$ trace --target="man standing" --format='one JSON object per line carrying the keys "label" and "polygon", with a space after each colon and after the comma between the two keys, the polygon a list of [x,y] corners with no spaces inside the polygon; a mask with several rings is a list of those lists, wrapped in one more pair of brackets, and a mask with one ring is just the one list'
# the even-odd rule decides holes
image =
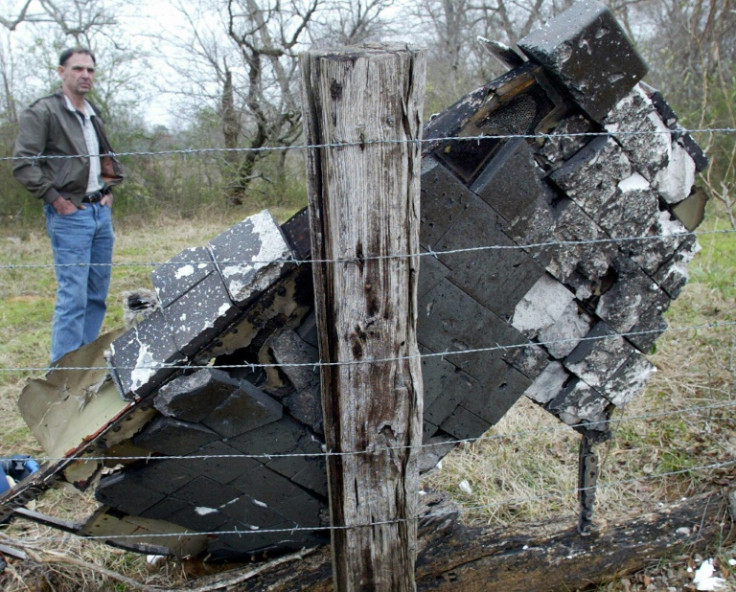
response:
{"label": "man standing", "polygon": [[46,218],[46,226],[53,252],[58,287],[52,328],[50,360],[53,364],[66,353],[94,340],[98,335],[106,310],[106,298],[111,276],[113,233],[111,214],[113,199],[111,187],[122,181],[122,170],[110,146],[98,111],[85,97],[93,88],[96,60],[91,50],[78,47],[61,52],[57,70],[62,82],[61,91],[40,99],[23,112],[20,118],[20,129],[15,148],[14,176],[36,197],[43,201]]}

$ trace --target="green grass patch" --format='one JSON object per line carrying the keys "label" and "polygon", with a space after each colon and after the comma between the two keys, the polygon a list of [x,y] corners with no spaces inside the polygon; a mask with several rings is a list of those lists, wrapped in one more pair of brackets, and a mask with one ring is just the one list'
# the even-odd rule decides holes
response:
{"label": "green grass patch", "polygon": [[692,282],[705,284],[718,293],[721,298],[733,300],[736,296],[736,234],[731,232],[724,234],[710,234],[699,237],[699,242],[701,246],[701,250],[695,258],[690,268],[690,277]]}
{"label": "green grass patch", "polygon": [[0,326],[5,327],[27,327],[32,326],[37,323],[47,323],[54,309],[54,299],[47,296],[28,295],[30,296],[15,296],[5,299],[0,310]]}

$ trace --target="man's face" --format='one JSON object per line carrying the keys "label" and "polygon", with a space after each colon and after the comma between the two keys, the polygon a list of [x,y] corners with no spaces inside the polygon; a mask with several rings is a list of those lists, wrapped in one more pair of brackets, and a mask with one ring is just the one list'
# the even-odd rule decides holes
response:
{"label": "man's face", "polygon": [[62,86],[67,94],[83,96],[90,92],[93,86],[95,71],[95,65],[91,56],[87,54],[75,53],[70,56],[64,65],[58,67],[58,72],[62,80]]}

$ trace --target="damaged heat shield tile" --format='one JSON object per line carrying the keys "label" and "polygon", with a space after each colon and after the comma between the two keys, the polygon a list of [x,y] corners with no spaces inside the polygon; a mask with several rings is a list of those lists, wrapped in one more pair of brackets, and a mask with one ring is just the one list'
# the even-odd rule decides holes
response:
{"label": "damaged heat shield tile", "polygon": [[636,241],[621,246],[621,250],[645,272],[651,277],[655,276],[662,267],[667,265],[667,263],[676,252],[683,247],[697,249],[697,243],[695,237],[690,234],[687,228],[667,211],[660,211],[653,217],[651,225],[641,236],[648,239],[646,243],[646,249],[642,249],[640,244]]}
{"label": "damaged heat shield tile", "polygon": [[531,338],[536,337],[539,332],[555,324],[575,297],[565,286],[547,274],[541,276],[517,304],[510,324],[516,329]]}
{"label": "damaged heat shield tile", "polygon": [[540,64],[566,88],[580,107],[595,121],[599,121],[647,72],[647,67],[626,36],[621,27],[606,7],[591,0],[577,3],[549,22],[546,26],[534,31],[518,42],[518,47],[532,60]]}
{"label": "damaged heat shield tile", "polygon": [[610,236],[617,238],[638,237],[645,234],[651,222],[659,213],[659,202],[657,196],[646,179],[637,173],[622,179],[617,185],[617,193],[618,199],[610,201],[602,207],[596,221]]}
{"label": "damaged heat shield tile", "polygon": [[600,321],[586,336],[584,340],[563,360],[563,364],[567,370],[574,374],[590,386],[599,389],[607,382],[609,377],[616,372],[629,356],[633,355],[636,350],[621,337]]}
{"label": "damaged heat shield tile", "polygon": [[631,356],[609,379],[598,391],[616,406],[620,407],[628,403],[645,385],[650,376],[657,370],[641,353],[634,351]]}
{"label": "damaged heat shield tile", "polygon": [[589,331],[593,320],[591,316],[585,312],[578,302],[572,300],[554,323],[540,330],[538,334],[538,339],[553,358],[561,359],[569,354]]}
{"label": "damaged heat shield tile", "polygon": [[243,306],[279,279],[291,265],[290,260],[294,259],[293,253],[286,241],[278,224],[269,212],[265,210],[232,227],[209,242],[209,247],[216,262],[224,283],[233,302],[239,306]]}
{"label": "damaged heat shield tile", "polygon": [[282,406],[246,380],[242,380],[239,389],[234,392],[222,403],[213,410],[202,423],[210,428],[225,438],[232,438],[278,420],[283,416]]}
{"label": "damaged heat shield tile", "polygon": [[642,85],[638,85],[635,89],[617,104],[604,120],[605,128],[613,134],[631,160],[635,168],[649,180],[663,200],[669,204],[678,204],[689,196],[694,183],[697,166],[695,160],[682,143],[683,136],[666,123]]}
{"label": "damaged heat shield tile", "polygon": [[521,346],[507,349],[503,357],[504,361],[518,370],[523,374],[532,380],[536,380],[539,376],[547,367],[550,363],[549,352],[542,347],[532,343],[528,343]]}
{"label": "damaged heat shield tile", "polygon": [[227,399],[233,392],[239,388],[239,382],[233,378],[225,371],[212,368],[204,368],[193,373],[177,377],[163,386],[156,395],[153,401],[154,408],[164,415],[188,422],[200,422],[207,417],[212,409]]}
{"label": "damaged heat shield tile", "polygon": [[643,88],[657,110],[661,118],[673,133],[672,138],[677,140],[687,151],[695,163],[697,172],[701,172],[705,170],[709,163],[706,154],[687,132],[679,125],[677,115],[663,96],[659,91],[644,83],[640,83]]}
{"label": "damaged heat shield tile", "polygon": [[162,306],[167,307],[178,298],[185,294],[198,283],[215,271],[215,266],[208,250],[204,246],[186,249],[163,264],[154,269],[151,275],[151,279]]}
{"label": "damaged heat shield tile", "polygon": [[623,97],[606,116],[603,121],[604,126],[623,148],[636,170],[648,180],[653,181],[656,174],[670,162],[672,150],[671,131],[662,120],[651,101],[640,85],[637,85],[632,92]]}
{"label": "damaged heat shield tile", "polygon": [[176,372],[176,366],[182,362],[183,358],[175,344],[168,324],[161,310],[156,310],[135,326],[116,339],[110,344],[108,362],[122,397],[129,400],[141,398],[149,394],[170,376]]}
{"label": "damaged heat shield tile", "polygon": [[594,124],[582,115],[573,115],[561,121],[557,128],[548,135],[537,152],[538,158],[546,170],[554,170],[570,158],[577,152],[590,140],[590,136],[585,135],[595,131]]}
{"label": "damaged heat shield tile", "polygon": [[552,236],[559,244],[549,246],[550,260],[546,270],[556,279],[574,289],[577,298],[582,301],[586,301],[598,292],[603,281],[609,272],[613,261],[618,255],[618,250],[615,244],[609,241],[608,235],[571,199],[560,200],[555,209],[555,219],[552,228]]}
{"label": "damaged heat shield tile", "polygon": [[293,386],[293,393],[283,398],[282,403],[291,415],[303,423],[310,426],[317,433],[323,433],[322,418],[322,410],[320,402],[320,370],[318,349],[294,331],[285,331],[268,342],[268,347],[276,362],[283,365],[279,369]]}
{"label": "damaged heat shield tile", "polygon": [[662,198],[669,204],[677,204],[682,202],[690,195],[695,179],[696,168],[695,163],[685,149],[679,143],[673,142],[667,167],[659,170],[654,177],[653,184]]}
{"label": "damaged heat shield tile", "polygon": [[558,416],[560,420],[567,424],[583,431],[592,430],[596,432],[604,433],[609,430],[607,409],[611,404],[608,400],[582,380],[576,380],[564,388],[565,389],[545,406],[548,410]]}
{"label": "damaged heat shield tile", "polygon": [[661,266],[653,276],[655,281],[667,294],[673,300],[679,296],[682,289],[688,281],[688,273],[687,266],[695,255],[700,249],[699,245],[693,236],[688,238],[692,239],[684,242],[668,261],[666,265]]}
{"label": "damaged heat shield tile", "polygon": [[645,323],[650,315],[659,316],[667,309],[670,300],[664,291],[635,265],[627,259],[619,258],[614,263],[613,268],[618,280],[613,284],[609,290],[602,294],[596,308],[596,314],[613,328],[617,333],[625,333],[637,330],[641,323]]}
{"label": "damaged heat shield tile", "polygon": [[207,276],[162,311],[171,328],[174,340],[181,354],[191,359],[214,340],[234,321],[243,313],[233,304],[219,274],[214,273]]}
{"label": "damaged heat shield tile", "polygon": [[550,175],[550,180],[580,207],[587,212],[595,213],[616,199],[618,182],[630,177],[632,173],[629,160],[621,148],[612,138],[602,136],[596,138],[561,167]]}
{"label": "damaged heat shield tile", "polygon": [[562,391],[564,387],[573,377],[564,367],[560,362],[551,362],[547,366],[535,379],[525,392],[526,396],[540,405],[545,405],[557,396]]}

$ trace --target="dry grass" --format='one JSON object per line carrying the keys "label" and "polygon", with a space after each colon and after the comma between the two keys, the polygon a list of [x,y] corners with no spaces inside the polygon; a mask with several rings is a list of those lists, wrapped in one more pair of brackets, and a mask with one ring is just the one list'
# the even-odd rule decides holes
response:
{"label": "dry grass", "polygon": [[[736,475],[735,465],[706,469],[698,468],[736,460],[736,339],[733,327],[668,331],[659,341],[652,359],[658,370],[643,393],[615,416],[614,439],[600,446],[602,470],[595,522],[619,520],[653,509],[659,504],[718,486]],[[457,448],[425,480],[425,486],[449,491],[464,510],[464,520],[476,524],[507,525],[561,518],[576,521],[577,435],[528,400],[521,400],[483,440]],[[32,559],[12,563],[0,579],[5,590],[144,590],[153,586],[173,588],[193,575],[173,560],[152,569],[143,557],[18,521],[0,531],[0,541],[24,547]],[[17,412],[15,401],[27,378],[40,374],[23,369],[45,366],[54,286],[52,268],[31,269],[0,269],[0,324],[4,336],[0,351],[0,429],[4,435],[0,453],[41,453]],[[143,224],[127,222],[117,226],[116,262],[136,262],[141,265],[114,268],[112,296],[128,289],[149,286],[150,263],[164,261],[184,248],[201,244],[246,214],[186,221],[169,218]],[[703,249],[691,266],[691,281],[667,315],[674,329],[736,320],[736,241],[732,235],[715,235],[702,238]],[[605,587],[608,591],[682,589],[692,576],[686,569],[698,565],[698,558],[684,557]],[[4,264],[47,264],[51,254],[41,229],[4,230],[0,236]],[[93,502],[80,493],[60,489],[47,493],[38,503],[38,510],[71,520],[87,515]],[[736,546],[711,550],[725,569],[736,556]],[[121,326],[122,308],[112,297],[106,327]],[[736,591],[735,577],[731,574],[726,591]]]}

